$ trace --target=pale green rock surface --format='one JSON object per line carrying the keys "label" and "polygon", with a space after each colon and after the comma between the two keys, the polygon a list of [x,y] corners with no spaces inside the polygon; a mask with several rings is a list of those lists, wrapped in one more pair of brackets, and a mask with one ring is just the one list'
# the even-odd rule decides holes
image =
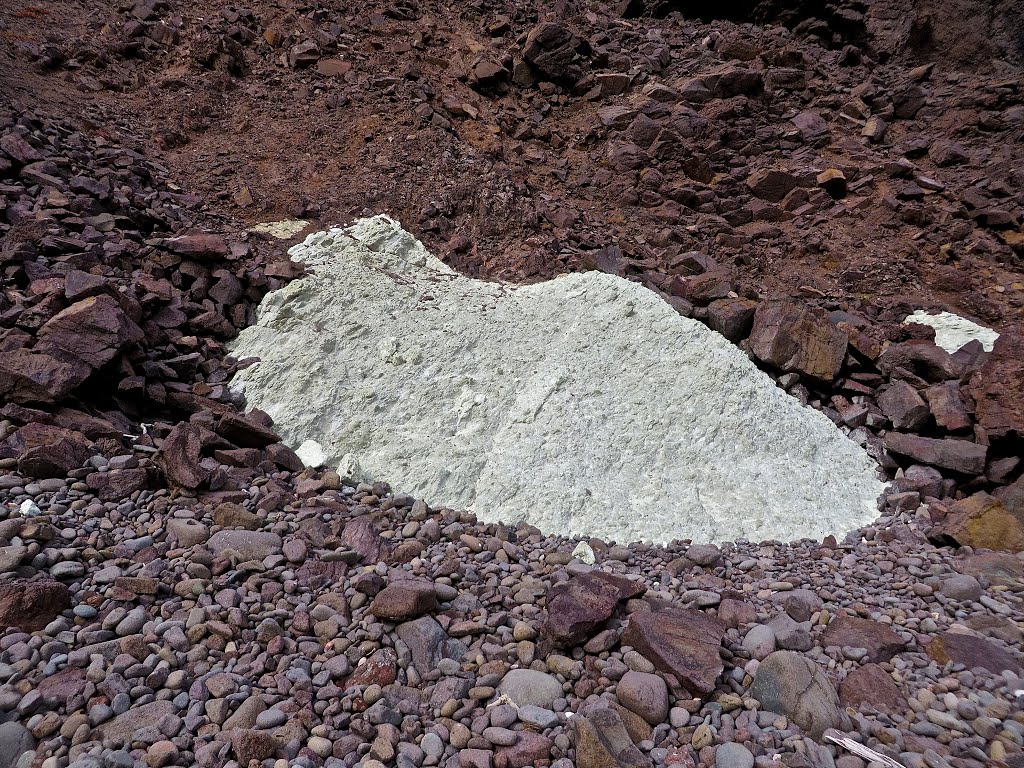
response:
{"label": "pale green rock surface", "polygon": [[696,541],[792,539],[844,533],[878,518],[876,499],[882,490],[873,461],[820,413],[804,407],[780,389],[734,345],[696,321],[684,318],[641,285],[600,272],[566,275],[544,283],[518,286],[469,279],[451,270],[390,219],[380,216],[311,236],[289,252],[312,268],[312,274],[266,296],[256,324],[238,335],[232,354],[263,359],[237,375],[231,385],[244,391],[250,406],[266,410],[290,447],[316,440],[330,466],[358,467],[363,479],[385,481],[432,504],[472,510],[487,521],[529,522],[547,533],[590,535],[621,541],[691,538]]}

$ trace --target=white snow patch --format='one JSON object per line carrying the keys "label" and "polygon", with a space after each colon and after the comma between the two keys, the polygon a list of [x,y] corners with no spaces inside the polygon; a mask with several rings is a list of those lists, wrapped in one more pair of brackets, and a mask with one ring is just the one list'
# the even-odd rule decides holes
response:
{"label": "white snow patch", "polygon": [[289,219],[272,222],[266,222],[254,225],[250,231],[268,234],[273,237],[280,239],[288,239],[296,235],[308,226],[309,222],[304,220],[296,219]]}
{"label": "white snow patch", "polygon": [[919,309],[907,317],[903,323],[916,323],[930,326],[935,329],[935,342],[939,347],[952,354],[971,341],[976,340],[980,341],[985,351],[991,351],[1000,334],[992,329],[982,326],[955,314],[947,312],[932,314]]}
{"label": "white snow patch", "polygon": [[801,406],[751,363],[742,351],[700,323],[678,315],[656,295],[636,283],[598,272],[566,275],[542,284],[519,286],[473,280],[452,271],[391,219],[381,216],[312,235],[289,252],[312,268],[312,274],[264,297],[257,322],[233,342],[233,355],[263,359],[239,373],[231,385],[244,391],[250,405],[266,410],[289,446],[315,439],[331,462],[355,461],[367,480],[382,479],[433,504],[472,510],[485,521],[526,521],[549,533],[663,542],[684,537],[699,541],[793,539],[844,533],[878,518],[877,498],[883,489],[872,460],[820,413]]}

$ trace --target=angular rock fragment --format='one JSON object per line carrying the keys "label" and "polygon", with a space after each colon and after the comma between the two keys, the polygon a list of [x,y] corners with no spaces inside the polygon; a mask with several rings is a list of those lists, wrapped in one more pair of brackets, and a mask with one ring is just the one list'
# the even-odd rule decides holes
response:
{"label": "angular rock fragment", "polygon": [[825,646],[835,646],[843,648],[865,648],[868,652],[868,662],[877,663],[887,662],[906,648],[906,642],[886,625],[856,616],[839,616],[828,625],[821,637],[821,644]]}
{"label": "angular rock fragment", "polygon": [[174,427],[164,440],[159,450],[154,457],[154,461],[163,471],[170,483],[175,486],[192,490],[199,488],[210,477],[211,471],[201,465],[203,440],[202,429],[188,422],[181,422]]}
{"label": "angular rock fragment", "polygon": [[668,608],[663,610],[632,613],[621,640],[622,645],[630,645],[651,661],[657,669],[674,677],[677,685],[695,695],[706,695],[714,689],[715,682],[725,667],[718,652],[727,628],[722,621],[705,613],[676,608]]}
{"label": "angular rock fragment", "polygon": [[94,370],[101,368],[118,356],[129,345],[137,343],[144,338],[143,332],[112,297],[102,295],[84,299],[55,315],[39,330],[35,351],[62,359],[78,359]]}
{"label": "angular rock fragment", "polygon": [[577,757],[576,765],[582,768],[648,768],[653,764],[649,757],[645,756],[635,745],[617,713],[612,708],[595,708],[588,711],[587,716],[578,716],[572,719],[572,727]]}
{"label": "angular rock fragment", "polygon": [[642,583],[598,571],[592,571],[574,577],[551,588],[547,597],[547,615],[543,632],[559,646],[568,647],[585,642],[610,618],[619,602],[642,594],[647,589]]}
{"label": "angular rock fragment", "polygon": [[52,580],[33,580],[18,579],[0,582],[0,627],[15,627],[25,632],[34,632],[42,629],[64,610],[71,608],[71,598],[69,590],[65,584]]}
{"label": "angular rock fragment", "polygon": [[881,409],[890,420],[895,428],[899,430],[917,430],[926,424],[930,415],[928,406],[915,389],[905,382],[897,381],[888,387],[877,399],[878,404]]}
{"label": "angular rock fragment", "polygon": [[951,631],[947,631],[927,645],[928,654],[939,664],[955,663],[962,664],[968,669],[979,667],[997,675],[1007,670],[1018,676],[1024,674],[1020,659],[988,639],[969,634]]}
{"label": "angular rock fragment", "polygon": [[796,372],[816,380],[833,381],[840,371],[846,354],[847,336],[845,332],[834,326],[823,311],[789,302],[764,302],[757,308],[749,341],[751,350],[761,361],[786,372]]}
{"label": "angular rock fragment", "polygon": [[839,689],[839,699],[842,706],[859,711],[874,710],[890,713],[904,712],[907,705],[906,699],[890,675],[879,665],[871,663],[856,668],[841,682]]}
{"label": "angular rock fragment", "polygon": [[528,34],[523,51],[523,58],[528,62],[545,78],[550,81],[575,83],[582,75],[583,54],[587,48],[586,44],[570,29],[563,24],[555,22],[545,22],[533,28]]}
{"label": "angular rock fragment", "polygon": [[984,492],[980,492],[956,502],[951,506],[944,517],[930,530],[929,537],[942,543],[953,543],[957,545],[1011,552],[1024,551],[1024,510],[1010,510],[999,500]]}
{"label": "angular rock fragment", "polygon": [[884,438],[885,448],[891,452],[905,456],[922,463],[966,474],[975,475],[984,472],[987,453],[986,446],[958,439],[937,439],[896,432],[888,432]]}

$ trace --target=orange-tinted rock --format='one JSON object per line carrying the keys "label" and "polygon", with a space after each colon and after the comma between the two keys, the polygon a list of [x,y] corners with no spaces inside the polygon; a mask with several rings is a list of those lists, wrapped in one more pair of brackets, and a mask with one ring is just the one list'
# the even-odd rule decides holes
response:
{"label": "orange-tinted rock", "polygon": [[767,302],[760,304],[755,313],[753,327],[749,341],[751,350],[758,359],[782,371],[799,373],[820,381],[831,381],[838,375],[846,354],[847,334],[832,324],[827,315],[822,310],[787,302]]}
{"label": "orange-tinted rock", "polygon": [[931,536],[944,541],[949,540],[961,546],[1016,552],[1024,550],[1024,512],[1010,510],[999,500],[982,491],[952,505],[947,514],[932,530]]}

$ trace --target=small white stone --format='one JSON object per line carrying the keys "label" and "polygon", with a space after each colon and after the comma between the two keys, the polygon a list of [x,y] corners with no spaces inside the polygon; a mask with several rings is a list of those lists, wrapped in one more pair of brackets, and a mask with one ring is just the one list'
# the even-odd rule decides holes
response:
{"label": "small white stone", "polygon": [[29,517],[42,515],[42,512],[33,500],[30,499],[23,502],[20,507],[20,511],[21,515]]}
{"label": "small white stone", "polygon": [[572,552],[572,556],[581,562],[587,565],[592,565],[596,563],[596,558],[593,548],[586,542],[581,540]]}
{"label": "small white stone", "polygon": [[306,467],[316,468],[326,465],[328,461],[327,455],[320,443],[315,440],[310,439],[303,442],[296,450],[296,454]]}

